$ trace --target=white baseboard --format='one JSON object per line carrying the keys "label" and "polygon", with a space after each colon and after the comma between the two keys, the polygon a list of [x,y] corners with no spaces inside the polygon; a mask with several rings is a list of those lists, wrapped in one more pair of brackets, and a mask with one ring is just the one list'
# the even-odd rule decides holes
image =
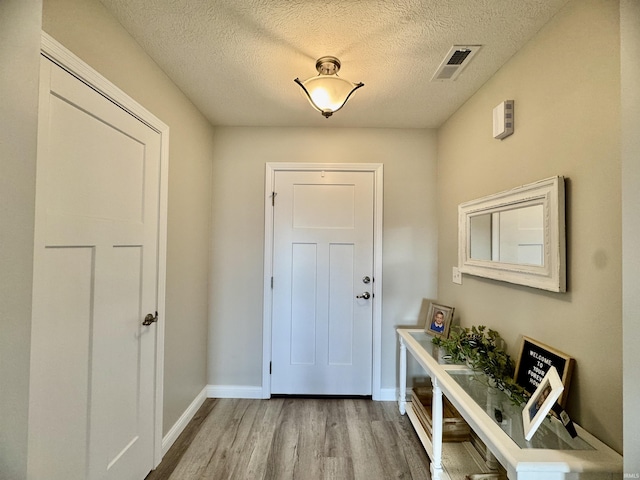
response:
{"label": "white baseboard", "polygon": [[223,385],[208,385],[206,388],[208,398],[232,398],[255,399],[263,399],[263,391],[261,386],[245,386]]}
{"label": "white baseboard", "polygon": [[377,400],[382,401],[397,401],[397,389],[395,388],[381,388],[380,391],[380,397],[375,399]]}
{"label": "white baseboard", "polygon": [[207,387],[205,387],[196,397],[169,431],[163,438],[162,443],[162,456],[164,456],[174,443],[205,401],[207,397]]}
{"label": "white baseboard", "polygon": [[[264,398],[262,387],[258,386],[246,386],[224,385],[208,385],[206,388],[208,398],[232,398],[255,399],[260,399]],[[379,396],[373,399],[379,401],[397,401],[397,389],[395,388],[380,389]]]}

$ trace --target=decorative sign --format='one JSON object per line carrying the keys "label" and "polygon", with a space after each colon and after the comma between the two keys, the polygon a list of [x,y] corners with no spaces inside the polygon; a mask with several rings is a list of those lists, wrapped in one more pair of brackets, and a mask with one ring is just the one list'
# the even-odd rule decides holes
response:
{"label": "decorative sign", "polygon": [[555,367],[564,387],[564,389],[557,402],[563,407],[565,406],[572,372],[575,360],[562,352],[539,342],[531,338],[524,336],[522,342],[520,353],[516,366],[515,374],[514,378],[517,384],[523,387],[529,394],[533,394],[537,389],[551,367]]}

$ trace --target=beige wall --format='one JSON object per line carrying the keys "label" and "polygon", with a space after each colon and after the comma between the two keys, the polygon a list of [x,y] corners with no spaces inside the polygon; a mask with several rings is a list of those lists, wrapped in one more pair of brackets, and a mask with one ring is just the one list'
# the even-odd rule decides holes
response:
{"label": "beige wall", "polygon": [[640,253],[638,249],[638,240],[640,236],[640,218],[638,214],[640,207],[640,152],[640,94],[638,87],[640,80],[640,4],[637,0],[621,0],[620,4],[621,16],[621,48],[622,146],[622,208],[623,276],[624,405],[624,460],[626,473],[640,475],[640,411],[637,407],[640,396],[640,360],[637,347],[640,343],[640,323],[637,316],[640,311]]}
{"label": "beige wall", "polygon": [[35,182],[40,34],[41,26],[41,1],[3,0],[0,4],[0,97],[0,230],[0,480],[22,479],[26,476],[31,308]]}
{"label": "beige wall", "polygon": [[215,136],[215,149],[213,173],[213,223],[211,281],[211,314],[209,352],[209,385],[238,385],[260,387],[262,370],[262,334],[264,206],[265,162],[384,163],[383,288],[382,375],[381,384],[383,389],[396,389],[396,342],[394,327],[399,324],[415,324],[422,297],[434,295],[436,286],[435,133],[429,130],[407,130],[304,128],[217,128]]}
{"label": "beige wall", "polygon": [[44,0],[43,29],[128,94],[170,127],[167,287],[166,298],[164,404],[164,434],[168,431],[205,386],[207,356],[208,262],[211,198],[210,187],[213,129],[200,113],[97,0]]}
{"label": "beige wall", "polygon": [[[516,355],[521,335],[527,335],[553,346],[575,357],[577,364],[569,395],[568,411],[576,421],[618,451],[622,451],[621,215],[620,108],[620,58],[618,1],[573,0],[438,130],[439,300],[455,306],[463,326],[483,324],[499,331],[505,339],[512,354]],[[567,250],[568,293],[556,294],[465,275],[462,286],[451,284],[452,267],[457,264],[457,208],[458,203],[554,175],[566,176]],[[501,141],[492,138],[492,109],[505,99],[515,99],[515,134]]]}

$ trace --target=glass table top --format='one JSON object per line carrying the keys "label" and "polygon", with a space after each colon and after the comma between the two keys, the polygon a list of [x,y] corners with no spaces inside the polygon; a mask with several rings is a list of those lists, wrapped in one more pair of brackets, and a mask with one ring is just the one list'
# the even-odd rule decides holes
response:
{"label": "glass table top", "polygon": [[445,352],[437,346],[432,343],[434,337],[428,334],[423,331],[413,331],[408,333],[413,339],[417,341],[420,345],[429,355],[435,359],[437,359],[439,364],[446,365],[455,365],[446,358],[446,352]]}
{"label": "glass table top", "polygon": [[[447,372],[472,400],[476,402],[487,414],[520,448],[527,449],[588,450],[593,450],[593,447],[580,437],[572,438],[559,420],[549,418],[545,419],[530,441],[525,440],[522,417],[523,407],[514,405],[509,396],[497,388],[489,384],[489,379],[484,373],[465,368],[455,368],[447,369]],[[433,337],[423,332],[410,332],[411,337],[415,339],[425,351],[442,365],[454,365],[447,361],[446,354],[439,348],[432,343]]]}

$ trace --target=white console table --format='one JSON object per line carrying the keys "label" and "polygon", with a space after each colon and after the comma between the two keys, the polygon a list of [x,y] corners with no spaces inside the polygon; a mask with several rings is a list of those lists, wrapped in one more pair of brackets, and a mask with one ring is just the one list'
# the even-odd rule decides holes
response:
{"label": "white console table", "polygon": [[[432,342],[432,337],[420,329],[397,329],[400,344],[399,407],[401,414],[407,413],[431,460],[432,480],[446,480],[450,478],[442,462],[443,394],[458,410],[465,420],[505,469],[510,480],[573,480],[620,479],[623,475],[623,457],[577,425],[578,436],[572,439],[559,420],[547,418],[530,441],[524,439],[521,408],[514,405],[505,393],[489,385],[486,376],[463,365],[447,364],[439,350]],[[431,441],[427,436],[413,409],[411,402],[406,402],[407,352],[411,354],[430,378],[433,386],[432,415],[433,429]]]}

